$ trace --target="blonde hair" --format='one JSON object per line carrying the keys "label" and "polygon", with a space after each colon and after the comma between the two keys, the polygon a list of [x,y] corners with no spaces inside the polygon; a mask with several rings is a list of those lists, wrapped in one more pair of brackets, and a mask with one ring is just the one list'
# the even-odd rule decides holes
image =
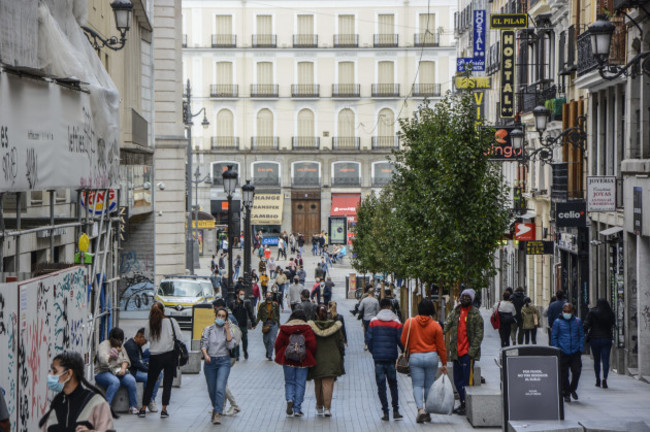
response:
{"label": "blonde hair", "polygon": [[330,301],[329,304],[329,308],[332,318],[335,318],[337,315],[337,303],[334,301]]}

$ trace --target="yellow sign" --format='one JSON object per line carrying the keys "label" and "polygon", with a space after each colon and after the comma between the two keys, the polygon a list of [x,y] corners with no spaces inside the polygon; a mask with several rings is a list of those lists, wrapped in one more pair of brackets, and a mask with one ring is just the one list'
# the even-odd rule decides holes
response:
{"label": "yellow sign", "polygon": [[87,234],[83,233],[79,238],[78,245],[79,251],[84,253],[88,252],[89,246],[89,238]]}
{"label": "yellow sign", "polygon": [[505,29],[526,28],[528,27],[527,14],[523,13],[517,14],[491,14],[490,21],[491,29]]}
{"label": "yellow sign", "polygon": [[[196,228],[206,228],[204,229],[216,228],[216,224],[215,220],[193,220],[192,222],[192,226]],[[197,223],[198,221],[198,225],[197,227]]]}
{"label": "yellow sign", "polygon": [[209,304],[203,304],[195,305],[193,308],[192,336],[192,340],[200,340],[203,330],[207,327],[213,324],[215,319],[215,315],[214,310],[212,304],[208,303]]}
{"label": "yellow sign", "polygon": [[458,89],[491,89],[491,77],[475,77],[457,76],[455,79],[455,87]]}
{"label": "yellow sign", "polygon": [[251,223],[254,225],[282,225],[283,205],[283,194],[255,194],[253,206],[251,213]]}

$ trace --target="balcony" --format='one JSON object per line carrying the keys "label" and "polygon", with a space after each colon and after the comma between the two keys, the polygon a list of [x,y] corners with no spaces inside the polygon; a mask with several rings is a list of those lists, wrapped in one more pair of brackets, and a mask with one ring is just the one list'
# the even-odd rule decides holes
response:
{"label": "balcony", "polygon": [[360,137],[332,137],[332,144],[333,150],[359,150],[360,146]]}
{"label": "balcony", "polygon": [[251,148],[254,150],[277,150],[279,147],[279,137],[257,136],[259,137],[251,137]]}
{"label": "balcony", "polygon": [[373,43],[374,47],[398,47],[399,35],[397,34],[375,34],[373,38]]}
{"label": "balcony", "polygon": [[312,34],[298,34],[293,36],[293,48],[318,48],[318,35]]}
{"label": "balcony", "polygon": [[212,48],[236,48],[236,35],[232,34],[213,34],[211,44]]}
{"label": "balcony", "polygon": [[239,137],[227,136],[212,136],[211,139],[211,150],[219,150],[230,149],[235,150],[239,149]]}
{"label": "balcony", "polygon": [[531,84],[520,88],[518,95],[518,107],[521,112],[531,112],[536,106],[541,105],[545,106],[547,101],[556,99],[557,87],[546,82],[541,90],[537,88],[542,84]]}
{"label": "balcony", "polygon": [[413,85],[412,94],[415,97],[441,97],[441,84],[431,83],[421,83]]}
{"label": "balcony", "polygon": [[371,139],[372,149],[399,149],[399,136],[373,136]]}
{"label": "balcony", "polygon": [[217,98],[238,98],[238,85],[232,84],[211,84],[210,87],[210,97]]}
{"label": "balcony", "polygon": [[341,97],[356,98],[360,97],[360,84],[332,84],[332,97]]}
{"label": "balcony", "polygon": [[358,38],[359,40],[358,34],[336,34],[333,38],[333,44],[335,48],[354,48],[358,47]]}
{"label": "balcony", "polygon": [[273,34],[256,34],[252,36],[252,48],[277,48],[277,35]]}
{"label": "balcony", "polygon": [[587,30],[578,36],[577,40],[578,54],[577,75],[580,76],[598,68],[598,62],[592,53],[590,35]]}
{"label": "balcony", "polygon": [[291,89],[292,97],[303,98],[310,98],[308,97],[316,98],[320,96],[320,91],[319,93],[320,86],[317,84],[292,84]]}
{"label": "balcony", "polygon": [[400,85],[391,83],[390,84],[386,83],[382,83],[378,84],[372,84],[371,91],[372,97],[400,97]]}
{"label": "balcony", "polygon": [[440,37],[439,33],[432,33],[429,32],[425,33],[418,33],[414,35],[414,46],[419,47],[436,47],[440,46]]}
{"label": "balcony", "polygon": [[250,84],[250,93],[251,97],[278,97],[279,93],[279,86],[276,84]]}
{"label": "balcony", "polygon": [[334,176],[332,179],[332,187],[357,187],[361,185],[361,181],[359,177],[346,177]]}
{"label": "balcony", "polygon": [[293,136],[292,139],[292,147],[294,150],[303,149],[318,149],[320,146],[320,137],[302,136]]}
{"label": "balcony", "polygon": [[182,46],[183,48],[187,48],[188,42],[188,38],[187,34],[183,34],[182,37]]}

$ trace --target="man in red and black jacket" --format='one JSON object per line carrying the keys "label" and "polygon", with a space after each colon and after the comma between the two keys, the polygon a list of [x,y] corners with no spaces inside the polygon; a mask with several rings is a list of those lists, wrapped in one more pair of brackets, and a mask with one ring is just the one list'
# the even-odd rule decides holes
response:
{"label": "man in red and black jacket", "polygon": [[401,341],[402,325],[396,314],[392,310],[393,304],[391,299],[385,298],[380,301],[380,311],[369,323],[365,336],[368,349],[372,354],[375,365],[375,372],[379,398],[381,402],[383,414],[382,420],[389,421],[388,401],[386,391],[386,380],[390,388],[394,419],[399,419],[403,417],[399,412],[397,378],[395,364],[398,357],[398,349],[403,350]]}

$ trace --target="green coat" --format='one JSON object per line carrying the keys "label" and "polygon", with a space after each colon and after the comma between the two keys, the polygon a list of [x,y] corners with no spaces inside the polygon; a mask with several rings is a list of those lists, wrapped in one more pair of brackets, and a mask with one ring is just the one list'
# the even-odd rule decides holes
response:
{"label": "green coat", "polygon": [[265,324],[268,319],[272,320],[274,323],[279,325],[280,321],[280,315],[279,306],[277,302],[272,302],[272,306],[271,317],[268,316],[267,303],[264,301],[260,303],[257,316],[257,321],[263,325]]}
{"label": "green coat", "polygon": [[[483,319],[477,307],[472,306],[468,313],[467,320],[467,335],[469,343],[469,357],[476,361],[480,360],[481,352],[481,345],[484,334],[484,324]],[[458,323],[460,319],[460,304],[452,310],[445,323],[444,332],[450,334],[450,341],[447,350],[448,359],[452,361],[457,360],[458,356],[457,347]]]}
{"label": "green coat", "polygon": [[[527,329],[529,330],[535,328],[539,326],[539,316],[537,308],[531,305],[523,306],[521,311],[523,320],[523,329]],[[537,316],[537,326],[535,325],[534,320],[534,316]]]}
{"label": "green coat", "polygon": [[345,350],[343,333],[341,332],[342,325],[340,321],[327,320],[327,321],[308,321],[316,337],[317,346],[315,358],[316,362],[316,366],[310,368],[308,374],[308,380],[323,378],[337,377],[345,374],[344,365],[344,356]]}

